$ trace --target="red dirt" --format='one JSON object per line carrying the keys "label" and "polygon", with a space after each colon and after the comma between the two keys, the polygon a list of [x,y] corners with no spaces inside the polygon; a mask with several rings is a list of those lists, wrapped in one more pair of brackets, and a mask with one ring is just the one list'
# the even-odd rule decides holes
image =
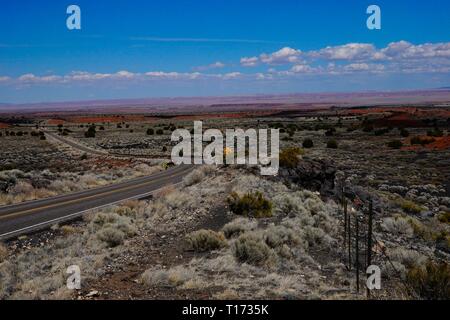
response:
{"label": "red dirt", "polygon": [[[432,137],[435,141],[429,144],[423,146],[419,145],[411,145],[403,147],[402,146],[402,150],[416,151],[421,149],[438,151],[443,150],[450,149],[450,136],[445,136],[441,137]],[[426,138],[426,136],[421,136],[421,138]],[[408,139],[409,144],[411,139]]]}
{"label": "red dirt", "polygon": [[5,123],[0,123],[0,129],[9,128],[9,125]]}
{"label": "red dirt", "polygon": [[50,119],[46,122],[50,125],[55,125],[64,124],[65,122],[64,120],[60,119]]}

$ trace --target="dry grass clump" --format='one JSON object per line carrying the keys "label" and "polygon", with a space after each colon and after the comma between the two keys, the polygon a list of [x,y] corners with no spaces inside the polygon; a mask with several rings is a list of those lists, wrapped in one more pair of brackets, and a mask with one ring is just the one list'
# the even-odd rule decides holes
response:
{"label": "dry grass clump", "polygon": [[450,224],[450,212],[443,212],[439,214],[438,219],[439,221],[443,223]]}
{"label": "dry grass clump", "polygon": [[222,229],[222,231],[227,239],[238,236],[248,231],[252,231],[256,229],[258,225],[256,221],[248,219],[249,218],[238,218],[226,224]]}
{"label": "dry grass clump", "polygon": [[123,242],[125,238],[125,233],[120,230],[117,229],[112,227],[106,227],[104,228],[103,228],[97,232],[97,238],[102,241],[106,243],[110,247],[115,247],[123,243]]}
{"label": "dry grass clump", "polygon": [[406,277],[406,281],[414,296],[417,296],[422,299],[433,300],[450,300],[450,266],[446,263],[433,263],[432,261],[428,261],[424,267],[414,267],[408,270]]}
{"label": "dry grass clump", "polygon": [[187,282],[195,277],[195,272],[188,268],[182,266],[178,266],[167,270],[161,269],[149,269],[144,272],[142,276],[142,280],[145,285],[152,287],[175,287],[180,286]]}
{"label": "dry grass clump", "polygon": [[191,233],[187,235],[186,240],[188,244],[190,249],[198,252],[202,252],[219,249],[225,247],[227,243],[223,234],[221,233],[210,230],[206,230],[202,229]]}
{"label": "dry grass clump", "polygon": [[196,169],[183,178],[183,185],[186,186],[191,186],[200,182],[208,175],[214,172],[215,168],[212,166],[208,165],[204,165],[199,168]]}
{"label": "dry grass clump", "polygon": [[279,155],[279,163],[281,167],[286,168],[296,168],[300,161],[300,156],[304,154],[304,150],[298,147],[291,147],[282,150]]}
{"label": "dry grass clump", "polygon": [[110,247],[114,247],[122,244],[125,239],[134,236],[137,232],[136,228],[133,223],[133,220],[125,216],[121,216],[116,213],[104,213],[102,212],[95,215],[90,224],[89,227],[92,231],[96,233],[97,239],[106,243]]}
{"label": "dry grass clump", "polygon": [[427,259],[426,257],[416,251],[406,249],[402,247],[399,247],[389,251],[388,254],[390,261],[385,262],[382,274],[388,277],[398,276],[403,279],[406,275],[408,269],[419,267],[419,268],[423,267]]}
{"label": "dry grass clump", "polygon": [[414,229],[412,227],[410,223],[407,219],[400,216],[398,216],[393,218],[391,217],[383,219],[383,221],[381,225],[382,229],[393,234],[399,235],[403,235],[407,237],[412,237],[414,233]]}
{"label": "dry grass clump", "polygon": [[396,204],[400,206],[405,212],[413,214],[417,214],[421,213],[424,209],[423,207],[410,200],[404,199],[398,199],[396,202]]}
{"label": "dry grass clump", "polygon": [[68,225],[64,225],[59,228],[59,230],[65,235],[69,235],[73,234],[77,232],[77,229],[72,226]]}
{"label": "dry grass clump", "polygon": [[258,266],[271,265],[276,262],[276,256],[274,252],[265,242],[261,237],[254,233],[245,233],[238,238],[233,244],[233,253],[239,262]]}
{"label": "dry grass clump", "polygon": [[236,192],[232,192],[228,198],[227,201],[229,205],[232,212],[238,215],[241,215],[259,218],[268,217],[272,217],[272,210],[273,206],[272,202],[268,200],[264,197],[262,193],[258,191],[254,193],[248,193],[240,197]]}
{"label": "dry grass clump", "polygon": [[0,244],[0,263],[4,261],[8,255],[8,248],[7,250],[6,246],[1,243]]}

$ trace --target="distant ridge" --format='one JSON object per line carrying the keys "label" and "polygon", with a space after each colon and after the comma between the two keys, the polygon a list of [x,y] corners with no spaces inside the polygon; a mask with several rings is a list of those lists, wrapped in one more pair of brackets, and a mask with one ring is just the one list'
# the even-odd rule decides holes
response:
{"label": "distant ridge", "polygon": [[16,112],[21,113],[66,112],[105,113],[161,113],[200,112],[240,111],[277,109],[343,107],[389,105],[422,104],[426,105],[450,102],[450,87],[440,88],[441,89],[405,91],[381,91],[326,93],[314,93],[271,95],[230,96],[220,97],[184,97],[102,100],[78,101],[44,103],[14,104],[0,103],[0,113],[6,113]]}

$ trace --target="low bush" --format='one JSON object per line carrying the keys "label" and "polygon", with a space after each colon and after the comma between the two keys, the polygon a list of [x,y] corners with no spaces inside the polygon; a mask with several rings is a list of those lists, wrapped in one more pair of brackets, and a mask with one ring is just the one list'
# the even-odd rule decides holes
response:
{"label": "low bush", "polygon": [[272,212],[273,206],[272,202],[266,199],[260,192],[250,193],[240,196],[234,192],[230,194],[227,200],[231,210],[234,214],[253,217],[259,218],[266,217],[272,217]]}
{"label": "low bush", "polygon": [[233,245],[233,253],[237,260],[242,263],[246,263],[258,266],[265,265],[269,264],[274,261],[275,255],[272,249],[259,237],[253,234],[245,233],[236,240]]}
{"label": "low bush", "polygon": [[393,140],[389,142],[388,141],[387,145],[389,148],[396,149],[400,149],[403,145],[403,143],[399,140]]}
{"label": "low bush", "polygon": [[428,130],[427,132],[427,136],[432,137],[442,137],[444,135],[443,131],[438,128],[434,128],[433,130]]}
{"label": "low bush", "polygon": [[412,237],[414,233],[414,231],[411,225],[407,219],[401,217],[397,217],[395,218],[387,218],[383,219],[381,226],[383,230],[384,230],[393,234],[404,235],[407,237]]}
{"label": "low bush", "polygon": [[296,168],[300,161],[300,156],[304,154],[304,152],[301,148],[297,147],[291,147],[281,151],[279,155],[279,163],[281,167],[288,168]]}
{"label": "low bush", "polygon": [[85,138],[95,138],[96,134],[96,129],[94,125],[91,125],[85,133],[85,135],[84,133]]}
{"label": "low bush", "polygon": [[433,263],[432,261],[428,261],[425,268],[415,267],[408,270],[406,276],[406,282],[414,295],[422,299],[433,300],[450,300],[450,266],[446,263]]}
{"label": "low bush", "polygon": [[304,147],[302,148],[312,148],[314,145],[313,141],[310,139],[305,139],[303,142],[302,146]]}
{"label": "low bush", "polygon": [[248,231],[250,231],[255,230],[257,226],[257,222],[256,221],[252,221],[246,218],[238,218],[228,223],[221,229],[227,239],[237,236],[238,236]]}
{"label": "low bush", "polygon": [[327,148],[333,149],[337,149],[338,148],[338,144],[336,140],[329,140],[327,143]]}
{"label": "low bush", "polygon": [[224,235],[221,233],[210,230],[198,230],[187,235],[186,240],[188,244],[190,249],[198,252],[202,252],[219,249],[226,246],[226,241]]}
{"label": "low bush", "polygon": [[423,211],[423,207],[410,200],[402,199],[400,200],[398,200],[397,203],[405,212],[414,214],[418,214],[422,212]]}
{"label": "low bush", "polygon": [[147,128],[146,134],[149,135],[154,135],[154,129],[150,128],[148,130]]}
{"label": "low bush", "polygon": [[107,228],[100,229],[97,233],[97,238],[102,241],[107,243],[109,247],[114,247],[122,244],[125,238],[125,233],[115,228],[111,227],[105,227]]}
{"label": "low bush", "polygon": [[439,214],[438,219],[440,222],[450,224],[450,212],[444,212]]}
{"label": "low bush", "polygon": [[403,129],[400,130],[400,135],[405,138],[408,137],[409,137],[410,134],[409,131],[403,128]]}

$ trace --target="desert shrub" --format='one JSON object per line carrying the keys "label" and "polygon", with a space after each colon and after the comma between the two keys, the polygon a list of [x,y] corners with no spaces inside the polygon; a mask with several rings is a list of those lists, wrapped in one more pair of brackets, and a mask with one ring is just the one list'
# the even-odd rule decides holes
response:
{"label": "desert shrub", "polygon": [[374,130],[374,126],[369,124],[365,125],[363,128],[363,132],[372,132]]}
{"label": "desert shrub", "polygon": [[84,133],[85,138],[95,138],[96,134],[96,129],[94,125],[91,125],[85,133],[85,135]]}
{"label": "desert shrub", "polygon": [[423,267],[426,262],[426,257],[418,252],[413,250],[409,250],[402,247],[398,247],[393,250],[389,251],[388,254],[391,260],[401,264],[407,269],[418,267]]}
{"label": "desert shrub", "polygon": [[423,211],[423,207],[410,200],[402,199],[400,200],[398,200],[397,203],[405,212],[415,214],[421,213]]}
{"label": "desert shrub", "polygon": [[81,157],[80,156],[80,160],[86,160],[88,157],[86,153],[83,153]]}
{"label": "desert shrub", "polygon": [[338,144],[336,140],[329,140],[327,143],[327,148],[333,149],[337,149],[338,148]]}
{"label": "desert shrub", "polygon": [[405,138],[408,137],[409,137],[410,134],[409,131],[403,128],[400,130],[400,135]]}
{"label": "desert shrub", "polygon": [[136,228],[133,224],[133,220],[130,218],[125,216],[121,216],[116,213],[97,213],[94,217],[90,223],[89,228],[91,232],[95,232],[98,239],[102,241],[107,243],[111,247],[113,247],[122,244],[125,238],[133,237],[137,232]]}
{"label": "desert shrub", "polygon": [[313,141],[310,139],[305,139],[303,142],[302,146],[304,147],[302,148],[312,148],[314,145]]}
{"label": "desert shrub", "polygon": [[183,185],[186,186],[191,186],[198,183],[202,181],[205,176],[204,172],[202,170],[198,169],[196,169],[183,178]]}
{"label": "desert shrub", "polygon": [[150,128],[148,130],[147,128],[146,134],[149,135],[154,135],[154,129]]}
{"label": "desert shrub", "polygon": [[280,152],[279,157],[279,163],[281,167],[288,168],[293,168],[297,167],[298,163],[300,162],[300,158],[299,157],[304,154],[304,152],[301,148],[295,147],[291,147],[285,149]]}
{"label": "desert shrub", "polygon": [[232,192],[228,198],[227,201],[229,205],[232,212],[239,215],[249,216],[259,218],[264,217],[268,217],[272,216],[272,210],[273,206],[272,202],[264,198],[263,194],[259,192],[251,193],[244,194],[241,198],[236,192]]}
{"label": "desert shrub", "polygon": [[263,237],[266,244],[273,249],[280,248],[284,245],[292,246],[301,243],[301,240],[297,234],[293,230],[288,228],[284,226],[276,226],[272,225],[265,230]]}
{"label": "desert shrub", "polygon": [[242,263],[246,263],[259,266],[264,265],[271,264],[274,260],[274,252],[270,248],[261,238],[254,234],[250,233],[245,233],[236,240],[233,245],[233,253],[237,260]]}
{"label": "desert shrub", "polygon": [[402,217],[390,218],[392,217],[383,219],[381,226],[383,230],[384,230],[393,234],[399,234],[404,235],[408,237],[412,237],[414,232],[414,231],[411,225],[408,221],[408,220]]}
{"label": "desert shrub", "polygon": [[145,271],[142,276],[142,280],[147,286],[154,287],[154,286],[161,287],[174,287],[179,286],[183,284],[194,277],[195,273],[189,269],[182,266],[178,266],[167,270],[155,269],[157,270],[151,269]]}
{"label": "desert shrub", "polygon": [[334,241],[323,229],[315,227],[310,226],[306,226],[304,229],[304,237],[308,244],[308,246],[315,247],[315,246],[324,247],[330,247],[334,242]]}
{"label": "desert shrub", "polygon": [[219,249],[226,246],[225,236],[221,233],[210,230],[198,230],[187,235],[186,239],[190,249],[194,250],[198,252],[202,252]]}
{"label": "desert shrub", "polygon": [[40,140],[46,140],[46,136],[45,135],[41,135],[40,138]]}
{"label": "desert shrub", "polygon": [[64,235],[68,235],[76,233],[78,231],[75,228],[69,225],[64,225],[60,227],[60,230]]}
{"label": "desert shrub", "polygon": [[235,236],[238,236],[248,231],[256,230],[257,226],[257,222],[256,221],[252,221],[246,218],[239,218],[227,223],[222,229],[222,231],[227,239],[231,238]]}
{"label": "desert shrub", "polygon": [[6,258],[8,254],[8,250],[7,250],[6,246],[1,243],[0,244],[0,263],[2,263]]}
{"label": "desert shrub", "polygon": [[414,267],[408,270],[406,276],[406,281],[409,287],[415,295],[423,299],[432,300],[450,300],[450,266],[446,263],[434,263],[431,261],[427,261],[425,268],[418,267]]}
{"label": "desert shrub", "polygon": [[125,238],[125,233],[115,228],[111,227],[105,227],[107,228],[100,229],[96,234],[98,239],[102,241],[107,243],[109,247],[114,247],[122,244]]}
{"label": "desert shrub", "polygon": [[438,219],[440,222],[449,224],[450,222],[450,212],[444,212],[439,214]]}
{"label": "desert shrub", "polygon": [[161,135],[165,133],[164,132],[162,129],[157,129],[156,132],[157,135]]}
{"label": "desert shrub", "polygon": [[428,130],[427,132],[427,136],[432,137],[442,137],[444,135],[443,131],[438,128],[434,128],[433,130]]}
{"label": "desert shrub", "polygon": [[387,133],[388,132],[390,131],[386,128],[383,129],[378,129],[374,131],[374,135],[377,136],[381,136]]}
{"label": "desert shrub", "polygon": [[388,141],[387,145],[389,148],[396,149],[400,149],[403,145],[403,143],[399,140],[393,140],[389,142]]}

